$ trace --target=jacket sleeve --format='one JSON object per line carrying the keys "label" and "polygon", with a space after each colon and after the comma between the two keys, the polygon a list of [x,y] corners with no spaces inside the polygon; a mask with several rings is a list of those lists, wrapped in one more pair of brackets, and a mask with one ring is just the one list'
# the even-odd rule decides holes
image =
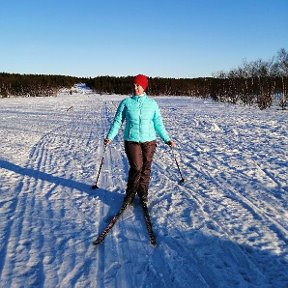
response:
{"label": "jacket sleeve", "polygon": [[122,100],[118,107],[112,124],[106,137],[107,138],[112,141],[118,133],[125,119],[125,100]]}
{"label": "jacket sleeve", "polygon": [[170,140],[170,138],[167,132],[163,123],[163,122],[160,110],[158,105],[155,101],[155,109],[153,121],[154,123],[154,127],[157,133],[160,137],[165,143]]}

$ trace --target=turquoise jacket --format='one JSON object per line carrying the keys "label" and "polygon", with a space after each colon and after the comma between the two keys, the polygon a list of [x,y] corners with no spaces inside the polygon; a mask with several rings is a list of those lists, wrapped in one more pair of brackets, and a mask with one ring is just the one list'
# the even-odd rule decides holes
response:
{"label": "turquoise jacket", "polygon": [[142,143],[144,142],[156,140],[156,133],[160,136],[163,141],[166,142],[170,140],[170,138],[164,126],[159,108],[157,102],[153,99],[149,98],[145,93],[143,96],[133,96],[125,99],[121,101],[118,108],[114,118],[113,122],[109,131],[106,138],[112,141],[119,131],[124,121],[126,120],[125,128],[124,133],[124,140]]}

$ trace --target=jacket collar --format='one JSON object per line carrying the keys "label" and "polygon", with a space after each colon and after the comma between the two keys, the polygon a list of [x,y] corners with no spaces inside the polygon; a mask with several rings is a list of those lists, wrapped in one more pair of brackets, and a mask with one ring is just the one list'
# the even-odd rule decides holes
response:
{"label": "jacket collar", "polygon": [[135,95],[132,96],[132,99],[136,100],[138,102],[143,102],[147,97],[146,93],[144,92],[143,94],[139,96]]}

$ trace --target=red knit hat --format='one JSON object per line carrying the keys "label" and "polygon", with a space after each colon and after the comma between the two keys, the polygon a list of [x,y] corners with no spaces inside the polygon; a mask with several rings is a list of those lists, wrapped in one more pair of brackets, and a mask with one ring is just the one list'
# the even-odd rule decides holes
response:
{"label": "red knit hat", "polygon": [[133,83],[135,84],[139,84],[144,90],[145,91],[148,85],[148,79],[145,75],[141,74],[138,74],[138,75],[134,77]]}

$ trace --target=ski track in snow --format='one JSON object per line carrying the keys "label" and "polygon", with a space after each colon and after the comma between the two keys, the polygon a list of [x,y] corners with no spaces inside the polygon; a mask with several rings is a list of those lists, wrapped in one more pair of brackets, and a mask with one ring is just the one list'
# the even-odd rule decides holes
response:
{"label": "ski track in snow", "polygon": [[0,287],[152,287],[288,287],[288,185],[287,181],[288,163],[287,113],[274,110],[260,111],[252,107],[244,107],[185,97],[157,97],[168,132],[176,142],[175,152],[185,179],[183,184],[177,183],[180,178],[171,150],[159,140],[153,164],[148,206],[157,240],[157,247],[150,246],[142,210],[138,198],[124,213],[100,246],[95,247],[91,244],[120,207],[125,194],[128,166],[122,142],[122,131],[104,153],[104,163],[97,190],[92,189],[103,153],[103,139],[109,128],[118,104],[123,96],[85,94],[69,96],[64,93],[57,97],[45,98],[22,98],[0,99],[0,131],[2,140],[0,146],[0,223]]}

